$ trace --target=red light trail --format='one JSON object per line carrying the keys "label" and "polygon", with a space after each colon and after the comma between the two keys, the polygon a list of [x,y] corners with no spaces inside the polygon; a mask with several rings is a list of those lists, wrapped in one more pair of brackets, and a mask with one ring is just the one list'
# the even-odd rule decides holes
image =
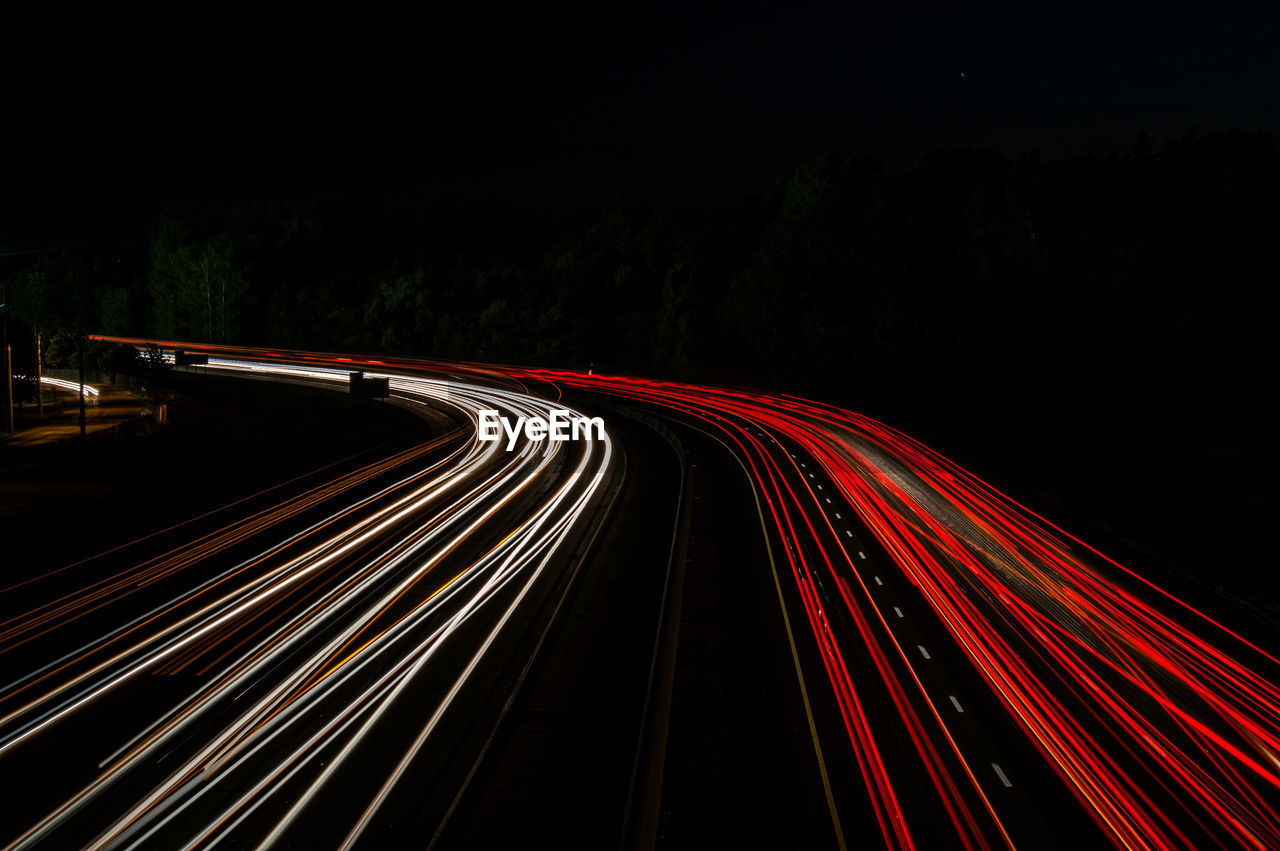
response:
{"label": "red light trail", "polygon": [[[796,658],[797,674],[820,677],[840,724],[813,736],[846,743],[870,813],[887,847],[912,849],[936,834],[938,818],[963,847],[1013,846],[1026,840],[1007,792],[1016,787],[1019,766],[995,761],[968,731],[975,721],[958,694],[945,691],[941,659],[963,660],[962,675],[982,684],[984,700],[1003,709],[1000,729],[1018,729],[1054,781],[1116,847],[1280,846],[1280,662],[1247,640],[1089,546],[910,437],[855,412],[790,396],[587,373],[474,364],[218,347],[208,352],[269,363],[251,368],[290,371],[301,360],[386,371],[394,382],[418,375],[458,377],[474,388],[473,407],[494,393],[508,407],[542,395],[559,403],[564,390],[604,395],[662,414],[717,439],[739,460],[756,495],[771,558],[789,582],[782,609],[795,608],[811,663]],[[257,737],[300,721],[311,695],[373,642],[399,640],[398,598],[384,598],[348,635],[299,667],[299,675],[268,697],[184,770],[232,764]],[[203,556],[198,549],[137,566],[135,572],[98,583],[0,626],[1,651],[98,608],[132,587],[160,580]],[[234,635],[256,648],[238,624],[252,620],[282,643],[289,633],[270,630],[329,616],[309,598],[267,603],[265,598],[227,618],[146,664],[177,671],[196,662],[216,667],[210,651]],[[353,744],[408,678],[421,657],[410,653],[381,679],[377,699],[362,693],[338,712],[317,736],[342,733]],[[154,818],[151,807],[187,807],[189,773],[178,772],[113,828],[113,836],[131,836]],[[45,725],[47,713],[69,711],[60,696],[47,710],[32,702],[0,719],[24,721],[0,739],[0,751]],[[274,792],[275,774],[257,781],[208,831],[231,827]],[[199,544],[213,550],[289,514],[283,506]],[[499,499],[514,475],[484,475],[475,467],[470,499]],[[314,737],[275,770],[287,781],[322,749]],[[949,646],[932,645],[908,622],[909,600]],[[362,584],[398,557],[394,548],[344,581]],[[347,839],[357,837],[405,766],[403,760]],[[283,829],[323,781],[317,777],[279,823]],[[105,661],[68,682],[63,674],[57,694],[91,681]],[[152,736],[162,740],[183,724],[190,708],[175,715]],[[876,552],[869,556],[844,510],[872,535]],[[26,698],[55,671],[15,685]],[[840,805],[827,786],[833,821],[840,836]],[[566,522],[549,513],[528,525]],[[257,665],[253,652],[235,664]],[[85,654],[114,653],[105,644]]]}

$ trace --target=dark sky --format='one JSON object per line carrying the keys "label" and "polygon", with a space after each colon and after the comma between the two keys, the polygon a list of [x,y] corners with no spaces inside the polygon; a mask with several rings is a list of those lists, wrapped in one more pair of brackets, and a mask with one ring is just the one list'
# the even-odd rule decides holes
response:
{"label": "dark sky", "polygon": [[339,14],[310,11],[287,17],[174,4],[167,18],[108,10],[87,18],[71,12],[40,18],[9,16],[0,35],[0,149],[6,173],[0,204],[0,246],[88,238],[136,229],[162,199],[289,197],[395,191],[497,199],[548,209],[590,204],[621,188],[660,203],[726,201],[764,188],[797,164],[833,147],[872,151],[900,163],[926,148],[963,144],[1054,153],[1124,149],[1143,128],[1160,141],[1195,124],[1202,131],[1240,127],[1276,132],[1280,122],[1280,6],[1164,3],[965,6],[903,3],[880,4],[596,5],[552,11],[458,3],[463,12],[382,13],[351,3]]}

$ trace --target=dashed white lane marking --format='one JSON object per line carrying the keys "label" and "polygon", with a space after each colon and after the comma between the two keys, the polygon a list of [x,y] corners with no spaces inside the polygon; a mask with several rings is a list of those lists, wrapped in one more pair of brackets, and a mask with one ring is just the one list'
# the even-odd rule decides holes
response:
{"label": "dashed white lane marking", "polygon": [[926,648],[922,645],[917,645],[918,649],[926,660],[928,660],[932,658]]}
{"label": "dashed white lane marking", "polygon": [[852,538],[852,532],[848,530],[846,530],[845,534],[847,535],[845,536]]}
{"label": "dashed white lane marking", "polygon": [[894,605],[893,609],[895,613],[898,618],[904,618],[904,614],[900,608]]}
{"label": "dashed white lane marking", "polygon": [[991,763],[992,766],[1002,783],[1007,788],[1011,788],[1013,784],[1012,784],[999,765],[995,763]]}
{"label": "dashed white lane marking", "polygon": [[883,582],[881,578],[877,575],[874,579],[877,585],[883,586]]}
{"label": "dashed white lane marking", "polygon": [[949,695],[951,701],[954,706],[959,713],[964,713],[964,710],[957,698],[953,695]]}
{"label": "dashed white lane marking", "polygon": [[830,498],[825,498],[826,503],[830,504],[831,502]]}
{"label": "dashed white lane marking", "polygon": [[814,478],[814,474],[812,473],[808,473],[809,478]]}
{"label": "dashed white lane marking", "polygon": [[836,519],[842,519],[841,515],[838,513],[835,514]]}
{"label": "dashed white lane marking", "polygon": [[818,490],[822,490],[823,489],[821,484],[817,484],[816,486]]}
{"label": "dashed white lane marking", "polygon": [[858,554],[859,558],[865,560],[866,557],[864,552],[859,550]]}

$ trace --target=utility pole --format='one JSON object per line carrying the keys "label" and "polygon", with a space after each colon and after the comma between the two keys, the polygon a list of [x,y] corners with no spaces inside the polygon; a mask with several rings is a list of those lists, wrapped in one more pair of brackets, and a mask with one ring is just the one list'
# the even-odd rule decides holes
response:
{"label": "utility pole", "polygon": [[14,434],[13,409],[12,372],[11,354],[7,336],[7,321],[8,311],[7,288],[6,288],[4,300],[0,305],[0,310],[4,311],[3,324],[4,370],[5,399],[4,428],[4,434]]}
{"label": "utility pole", "polygon": [[42,391],[42,358],[41,335],[37,328],[36,335],[36,390],[37,410],[38,420],[42,420],[43,416]]}
{"label": "utility pole", "polygon": [[12,375],[11,354],[6,333],[6,340],[4,344],[4,363],[6,394],[5,417],[5,434],[14,434]]}
{"label": "utility pole", "polygon": [[85,442],[86,436],[85,377],[84,353],[85,333],[80,329],[77,334],[79,369],[79,425],[81,442]]}

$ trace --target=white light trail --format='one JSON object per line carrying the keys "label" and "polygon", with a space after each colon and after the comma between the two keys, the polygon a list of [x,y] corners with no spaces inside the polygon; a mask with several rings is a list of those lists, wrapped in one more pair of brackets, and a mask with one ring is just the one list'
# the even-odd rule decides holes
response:
{"label": "white light trail", "polygon": [[[371,798],[350,826],[350,843],[375,819],[382,803],[423,748],[521,605],[567,561],[566,543],[586,519],[610,468],[613,448],[608,433],[562,442],[524,430],[510,452],[476,437],[481,411],[496,411],[528,421],[564,416],[564,404],[506,390],[409,376],[365,374],[388,379],[392,393],[412,403],[447,410],[471,432],[455,449],[423,454],[370,495],[339,498],[300,531],[236,557],[231,565],[212,560],[223,551],[198,549],[171,564],[154,559],[90,586],[71,600],[54,601],[28,615],[50,620],[68,608],[116,604],[139,588],[166,587],[168,596],[0,689],[0,756],[58,727],[93,703],[144,675],[178,671],[213,656],[206,679],[157,717],[145,718],[101,765],[98,776],[12,842],[15,849],[57,840],[62,829],[92,830],[91,847],[132,846],[154,840],[170,844],[276,841],[331,796],[352,793],[341,781],[354,753],[395,754],[384,777],[361,779]],[[210,358],[209,369],[281,379],[346,383],[348,371]],[[417,730],[386,722],[408,692],[436,694]],[[139,795],[109,823],[87,826],[93,801]],[[13,619],[0,625],[0,650],[27,625]],[[259,526],[215,539],[248,540]]]}
{"label": "white light trail", "polygon": [[[40,380],[42,384],[78,393],[80,388],[79,383],[66,380],[42,376]],[[84,384],[84,395],[87,397],[95,397],[101,394],[99,389],[88,384]]]}

